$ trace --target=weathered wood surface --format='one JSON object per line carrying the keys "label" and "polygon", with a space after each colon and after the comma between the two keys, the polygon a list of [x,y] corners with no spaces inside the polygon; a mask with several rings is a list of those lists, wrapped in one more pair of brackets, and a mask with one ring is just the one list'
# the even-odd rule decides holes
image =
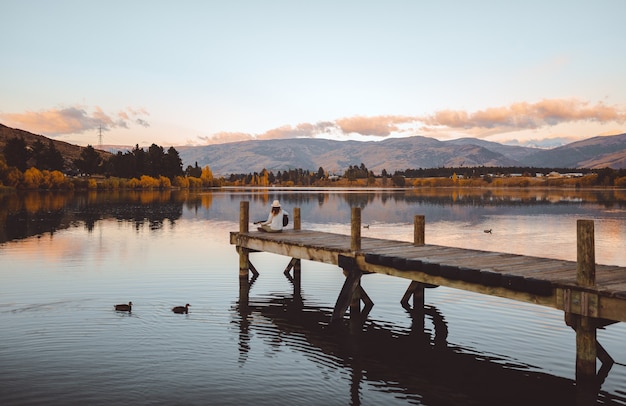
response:
{"label": "weathered wood surface", "polygon": [[361,237],[360,250],[355,251],[351,249],[353,242],[350,235],[304,230],[285,230],[281,233],[243,232],[232,232],[230,238],[231,244],[254,251],[270,252],[295,258],[337,264],[339,255],[354,257],[360,271],[364,273],[380,273],[404,278],[423,283],[450,287],[542,305],[578,314],[619,321],[626,321],[626,268],[606,265],[595,265],[595,285],[581,286],[577,281],[577,262],[538,257],[433,245],[416,245],[410,242]]}

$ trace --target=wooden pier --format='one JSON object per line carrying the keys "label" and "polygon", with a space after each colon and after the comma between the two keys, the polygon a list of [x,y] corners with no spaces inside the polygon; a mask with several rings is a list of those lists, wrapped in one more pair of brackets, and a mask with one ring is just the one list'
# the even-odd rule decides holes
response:
{"label": "wooden pier", "polygon": [[[443,286],[550,307],[563,311],[566,324],[576,331],[576,374],[578,383],[597,382],[600,374],[607,373],[614,361],[596,340],[596,329],[618,322],[626,322],[626,268],[595,264],[593,220],[577,220],[577,262],[529,256],[426,244],[424,236],[424,217],[416,215],[414,221],[414,242],[410,242],[361,237],[360,208],[351,208],[351,235],[302,230],[300,226],[300,209],[294,208],[294,228],[279,233],[249,232],[249,203],[243,200],[240,205],[240,228],[238,232],[231,232],[230,243],[236,246],[239,254],[240,300],[247,300],[247,288],[250,272],[259,275],[249,259],[250,252],[268,252],[292,258],[284,273],[294,270],[294,278],[299,280],[302,259],[338,265],[343,269],[346,279],[339,293],[332,317],[334,321],[343,318],[348,308],[359,311],[361,300],[369,309],[373,304],[360,285],[362,275],[378,273],[407,279],[411,281],[400,303],[407,309],[411,308],[418,311],[424,307],[425,288]],[[601,372],[596,372],[596,358],[602,362]]]}

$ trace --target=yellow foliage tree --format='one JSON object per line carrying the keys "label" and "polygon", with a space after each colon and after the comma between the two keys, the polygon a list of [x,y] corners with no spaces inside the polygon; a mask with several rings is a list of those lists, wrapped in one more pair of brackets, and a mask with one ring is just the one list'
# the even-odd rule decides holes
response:
{"label": "yellow foliage tree", "polygon": [[37,188],[44,183],[44,177],[41,171],[34,167],[31,167],[24,172],[23,183],[26,188]]}
{"label": "yellow foliage tree", "polygon": [[200,177],[203,186],[213,186],[213,180],[214,178],[211,170],[209,166],[207,164],[202,170],[201,177]]}
{"label": "yellow foliage tree", "polygon": [[173,185],[181,188],[188,188],[190,187],[190,183],[188,178],[184,177],[179,175],[180,176],[176,176]]}

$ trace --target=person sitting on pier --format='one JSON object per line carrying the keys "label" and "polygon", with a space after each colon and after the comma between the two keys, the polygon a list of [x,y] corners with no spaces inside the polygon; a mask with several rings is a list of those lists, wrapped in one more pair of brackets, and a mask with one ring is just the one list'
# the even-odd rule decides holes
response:
{"label": "person sitting on pier", "polygon": [[289,215],[285,210],[282,210],[279,200],[274,200],[271,206],[271,210],[268,217],[267,221],[263,222],[257,222],[254,224],[260,224],[259,231],[270,232],[281,232],[283,228],[283,215]]}

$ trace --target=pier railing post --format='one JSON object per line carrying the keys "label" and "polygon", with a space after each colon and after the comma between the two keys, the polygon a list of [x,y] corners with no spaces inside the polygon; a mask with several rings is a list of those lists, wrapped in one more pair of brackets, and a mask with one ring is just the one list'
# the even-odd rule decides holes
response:
{"label": "pier railing post", "polygon": [[242,233],[247,233],[249,230],[249,202],[247,201],[241,201],[240,204],[240,211],[239,232]]}
{"label": "pier railing post", "polygon": [[594,229],[594,224],[593,220],[577,220],[577,283],[582,286],[591,286],[595,285],[595,252]]}
{"label": "pier railing post", "polygon": [[358,207],[353,207],[351,210],[351,251],[359,251],[361,248],[361,209]]}
{"label": "pier railing post", "polygon": [[425,245],[425,215],[414,215],[414,245],[416,246]]}
{"label": "pier railing post", "polygon": [[[249,274],[250,265],[249,260],[249,252],[247,248],[241,247],[236,247],[239,254],[239,275],[240,279],[245,279],[247,283],[247,281]],[[240,216],[239,233],[247,233],[249,230],[249,201],[240,201]]]}
{"label": "pier railing post", "polygon": [[294,218],[293,229],[296,230],[301,230],[301,212],[299,207],[295,207],[293,210],[294,214]]}
{"label": "pier railing post", "polygon": [[[578,316],[575,324],[576,338],[576,379],[578,384],[585,385],[595,382],[596,378],[597,338],[596,329],[591,317],[585,316]],[[595,285],[595,257],[594,224],[593,220],[577,220],[577,282],[579,286],[589,287]],[[588,309],[581,309],[586,313]]]}

